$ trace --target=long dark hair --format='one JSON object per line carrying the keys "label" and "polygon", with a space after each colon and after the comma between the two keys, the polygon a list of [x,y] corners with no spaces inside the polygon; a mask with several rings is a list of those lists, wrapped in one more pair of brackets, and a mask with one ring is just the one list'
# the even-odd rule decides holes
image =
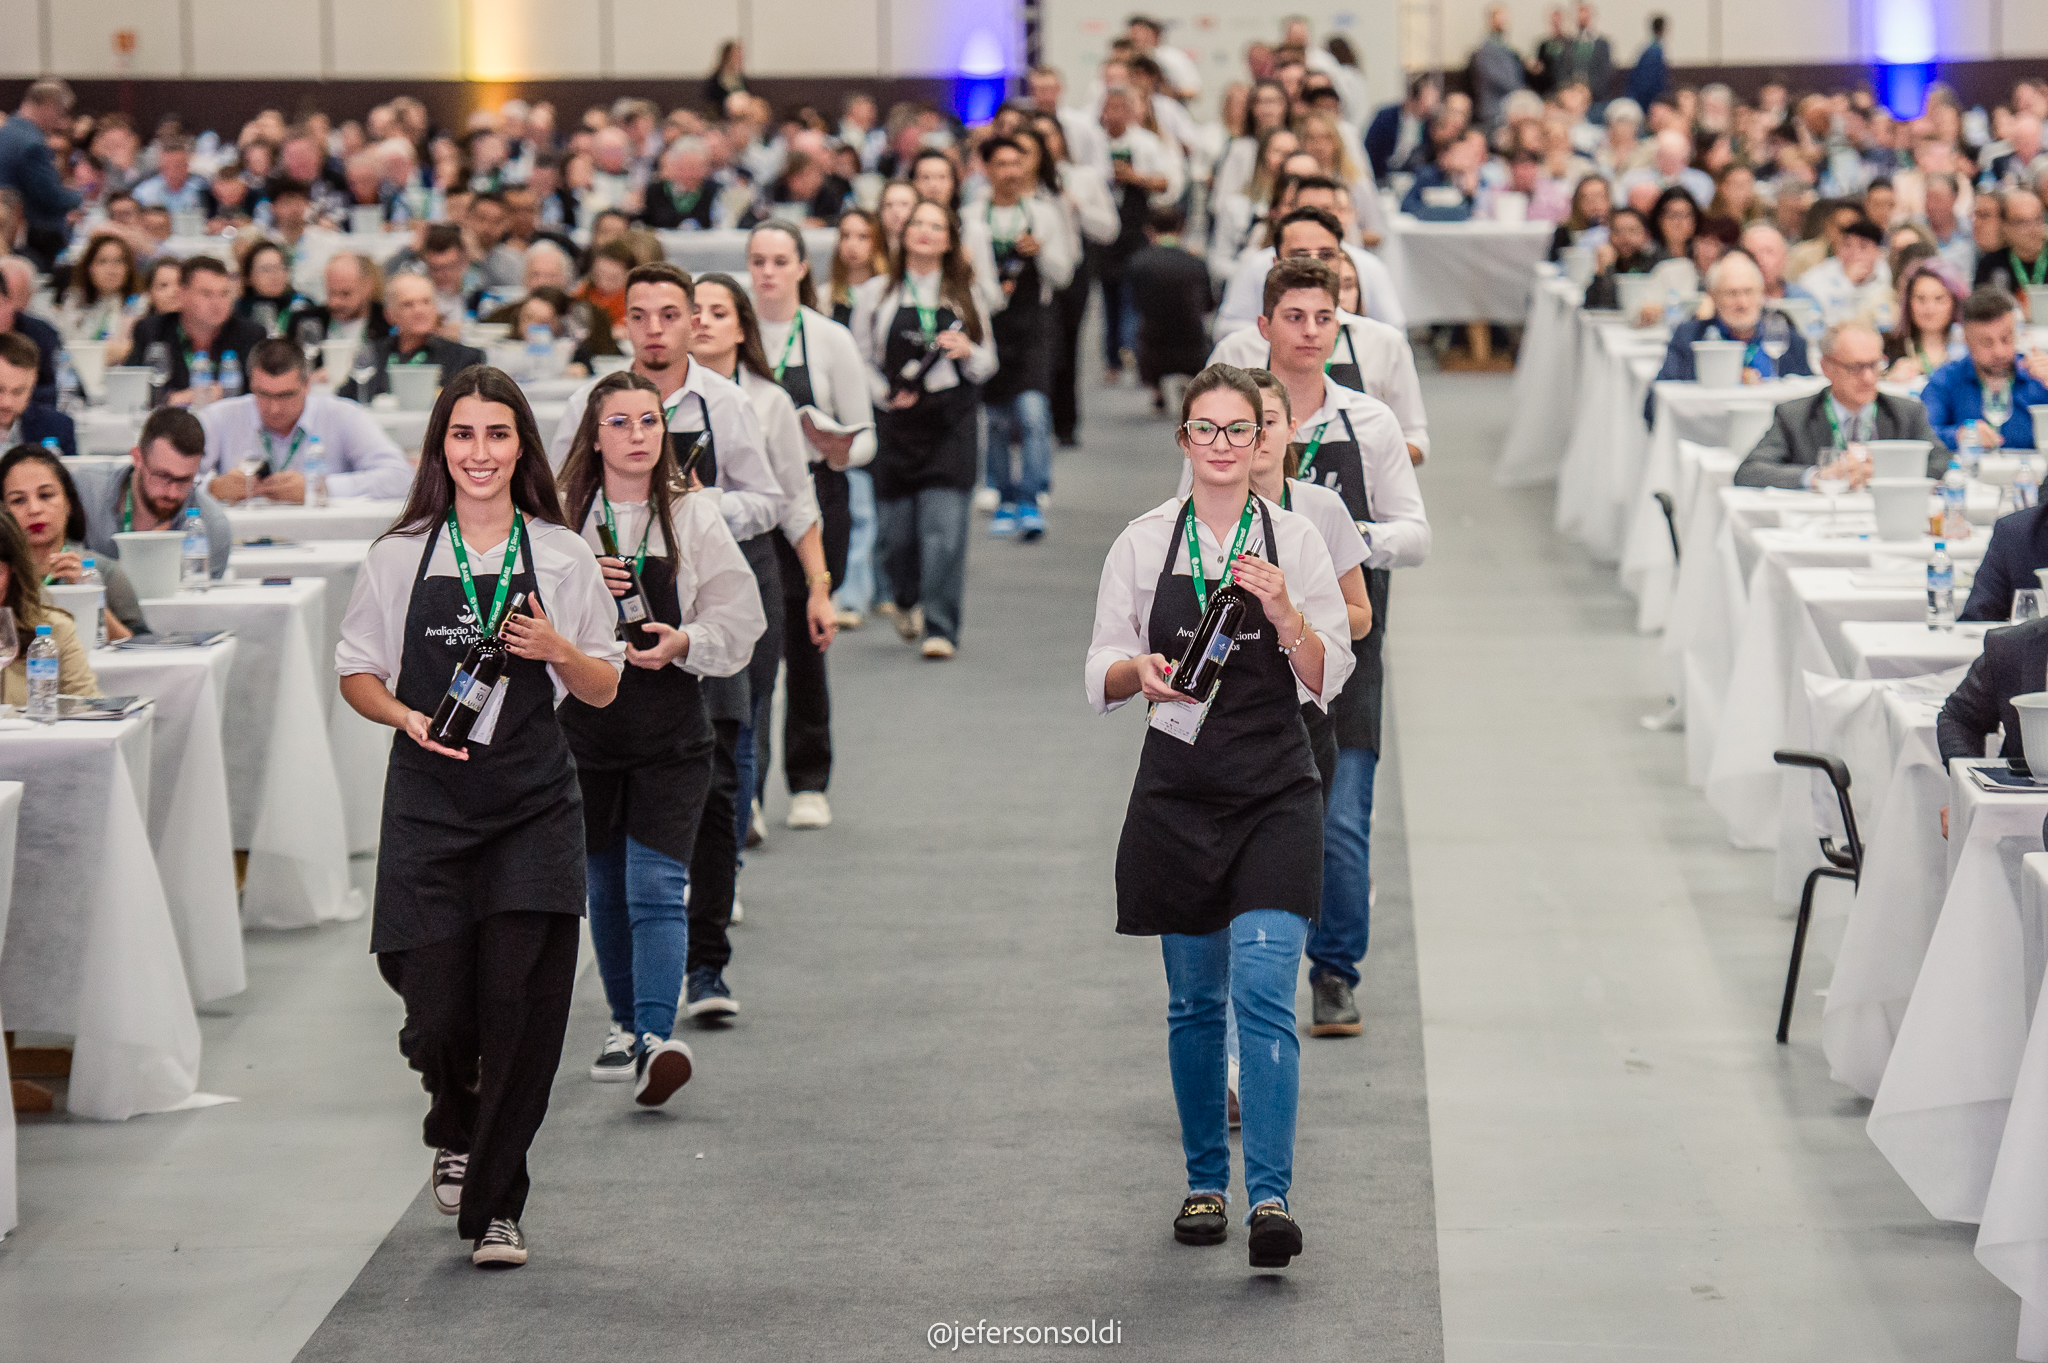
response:
{"label": "long dark hair", "polygon": [[[1683,186],[1673,185],[1666,188],[1657,198],[1649,215],[1652,240],[1658,250],[1675,257],[1687,255],[1693,237],[1699,235],[1705,216],[1697,202]],[[1692,231],[1677,251],[1673,251],[1665,234],[1663,217],[1668,205],[1681,202],[1690,210],[1692,217]]]}
{"label": "long dark hair", "polygon": [[427,425],[415,477],[400,516],[388,534],[426,533],[444,520],[453,501],[453,482],[446,463],[445,445],[453,404],[466,396],[506,406],[512,411],[521,454],[513,472],[510,489],[514,506],[530,518],[566,526],[544,444],[527,401],[519,385],[500,369],[478,364],[461,370],[444,384]]}
{"label": "long dark hair", "polygon": [[[653,395],[660,410],[660,389],[650,380],[627,369],[606,376],[593,388],[558,480],[564,509],[571,518],[571,529],[581,529],[602,486],[603,460],[596,444],[604,404],[611,396],[628,391],[642,391]],[[676,548],[672,540],[673,510],[676,501],[689,493],[674,451],[673,437],[665,431],[650,479],[650,493],[656,522],[662,530],[662,558],[674,565]]]}
{"label": "long dark hair", "polygon": [[100,294],[91,277],[93,264],[102,249],[111,245],[121,253],[126,268],[119,301],[124,301],[142,292],[142,285],[134,250],[125,238],[109,233],[100,233],[92,237],[73,272],[69,294],[76,297],[82,306],[91,307],[99,302]]}
{"label": "long dark hair", "polygon": [[705,285],[714,285],[725,289],[731,297],[735,313],[741,327],[741,334],[737,349],[738,364],[774,383],[773,373],[766,358],[757,315],[750,297],[743,287],[730,275],[715,272],[698,276],[695,282],[699,292]]}
{"label": "long dark hair", "polygon": [[0,458],[0,494],[4,494],[6,479],[15,468],[25,463],[40,463],[49,469],[59,484],[67,503],[64,536],[66,542],[83,542],[86,535],[86,518],[81,499],[71,476],[61,460],[44,448],[18,444]]}
{"label": "long dark hair", "polygon": [[1056,165],[1050,156],[1044,139],[1035,127],[1027,125],[1020,127],[1010,134],[1011,140],[1021,143],[1028,141],[1037,154],[1037,177],[1041,188],[1055,199],[1061,194],[1062,184]]}
{"label": "long dark hair", "polygon": [[798,283],[798,301],[800,306],[816,311],[818,302],[816,290],[809,268],[808,248],[801,229],[784,219],[777,218],[766,221],[756,226],[749,235],[748,244],[750,249],[753,237],[763,232],[776,232],[784,235],[792,242],[798,262],[807,266]]}
{"label": "long dark hair", "polygon": [[[840,213],[838,225],[843,236],[844,223],[850,218],[858,218],[866,224],[870,233],[869,265],[871,277],[888,273],[890,265],[886,235],[876,214],[866,208],[850,207]],[[851,304],[853,287],[836,242],[829,281],[829,290],[833,304]]]}
{"label": "long dark hair", "polygon": [[[911,218],[926,205],[936,207],[943,213],[949,237],[948,245],[941,259],[941,301],[951,303],[969,338],[978,345],[983,339],[982,321],[974,298],[972,268],[962,247],[960,221],[952,209],[933,200],[921,199],[911,212]],[[890,274],[893,288],[900,290],[906,287],[907,249],[900,240],[892,256]],[[910,219],[906,218],[904,234],[906,238]]]}
{"label": "long dark hair", "polygon": [[[1279,81],[1271,79],[1262,79],[1254,82],[1247,94],[1241,127],[1230,130],[1233,136],[1262,138],[1261,132],[1256,128],[1254,106],[1261,90],[1271,88],[1280,92],[1284,108],[1291,108],[1291,101],[1287,98],[1285,88]],[[1291,118],[1283,114],[1283,119],[1276,127],[1284,128],[1289,126]]]}
{"label": "long dark hair", "polygon": [[[0,596],[0,605],[13,614],[18,625],[29,629],[48,620],[52,608],[46,607],[41,596],[40,579],[25,532],[9,513],[0,512],[0,561],[8,570],[8,583],[4,596]],[[29,640],[22,640],[20,646],[22,654],[26,654]]]}
{"label": "long dark hair", "polygon": [[913,157],[906,178],[914,183],[917,167],[926,161],[936,159],[946,166],[952,187],[949,202],[945,205],[949,210],[957,212],[962,190],[962,178],[960,170],[952,158],[942,151],[928,146]]}

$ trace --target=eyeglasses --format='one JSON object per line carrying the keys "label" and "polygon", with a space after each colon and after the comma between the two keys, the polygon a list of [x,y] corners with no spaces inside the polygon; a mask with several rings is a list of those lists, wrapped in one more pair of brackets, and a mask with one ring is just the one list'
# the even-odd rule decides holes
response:
{"label": "eyeglasses", "polygon": [[1829,357],[1824,361],[1850,377],[1875,377],[1884,367],[1883,360],[1858,363],[1850,363]]}
{"label": "eyeglasses", "polygon": [[1211,422],[1197,419],[1186,422],[1180,428],[1192,445],[1212,446],[1220,433],[1229,446],[1235,448],[1246,448],[1252,445],[1259,436],[1259,425],[1249,421],[1234,422],[1224,427]]}
{"label": "eyeglasses", "polygon": [[635,422],[643,430],[651,432],[660,429],[663,423],[661,415],[656,413],[646,413],[637,418],[632,418],[622,414],[614,415],[602,418],[599,424],[616,434],[624,434]]}

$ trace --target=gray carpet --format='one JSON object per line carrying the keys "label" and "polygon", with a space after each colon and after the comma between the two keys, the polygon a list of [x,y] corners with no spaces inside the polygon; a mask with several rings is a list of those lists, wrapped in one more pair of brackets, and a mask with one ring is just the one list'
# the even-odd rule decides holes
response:
{"label": "gray carpet", "polygon": [[1305,1041],[1294,1203],[1307,1251],[1284,1276],[1249,1272],[1241,1227],[1220,1249],[1176,1246],[1169,1225],[1186,1184],[1165,1056],[1165,990],[1156,942],[1115,937],[1110,871],[1143,727],[1135,711],[1098,719],[1082,699],[1081,670],[1102,554],[1127,519],[1171,492],[1178,457],[1136,393],[1089,394],[1088,449],[1061,455],[1051,535],[1035,546],[988,542],[977,518],[962,652],[952,664],[924,664],[879,621],[833,648],[838,754],[831,830],[796,835],[780,828],[747,862],[730,981],[744,1008],[736,1028],[692,1035],[698,1076],[660,1113],[635,1110],[628,1089],[585,1079],[606,1023],[595,972],[583,979],[550,1115],[532,1154],[534,1186],[524,1223],[534,1261],[514,1273],[481,1273],[423,1192],[299,1356],[304,1360],[751,1359],[898,1359],[924,1355],[934,1321],[1034,1326],[1120,1322],[1119,1356],[1181,1360],[1263,1355],[1296,1359],[1442,1360],[1436,1233],[1405,839],[1394,754],[1382,766],[1375,856],[1378,903],[1363,990],[1364,1038]]}

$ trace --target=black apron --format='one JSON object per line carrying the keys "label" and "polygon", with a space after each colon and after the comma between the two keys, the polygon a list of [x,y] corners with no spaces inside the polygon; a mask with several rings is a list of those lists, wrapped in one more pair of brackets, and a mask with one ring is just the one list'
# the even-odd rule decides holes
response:
{"label": "black apron", "polygon": [[[392,743],[386,778],[371,946],[372,953],[409,950],[449,939],[491,914],[518,911],[582,915],[585,909],[585,869],[579,788],[572,756],[555,710],[553,686],[545,664],[508,654],[504,676],[509,686],[489,744],[469,743],[467,762],[429,752],[402,734]],[[407,611],[404,650],[395,695],[408,708],[432,716],[479,628],[458,578],[426,574],[443,527],[438,523],[426,538]],[[536,580],[529,532],[521,537],[522,566],[505,565],[514,575],[509,597],[523,591],[544,611]],[[480,603],[493,599],[497,575],[474,577]]]}
{"label": "black apron", "polygon": [[[600,710],[569,696],[558,711],[576,766],[583,802],[586,851],[597,854],[615,846],[620,833],[685,865],[691,859],[703,806],[711,782],[714,739],[697,677],[672,664],[652,671],[629,663],[624,667],[615,701]],[[679,628],[682,623],[675,568],[669,558],[650,553],[641,572],[642,587],[655,621]]]}
{"label": "black apron", "polygon": [[[877,497],[884,500],[907,498],[926,488],[938,487],[972,491],[980,464],[977,413],[980,398],[975,385],[963,379],[942,393],[920,389],[918,403],[904,410],[878,405],[876,412],[879,443],[877,455],[871,466]],[[892,320],[881,367],[892,378],[922,357],[927,345],[915,305],[904,304],[898,308]],[[957,315],[943,303],[936,311],[936,330],[947,330]]]}
{"label": "black apron", "polygon": [[[1384,679],[1382,652],[1392,572],[1367,567],[1364,574],[1374,620],[1368,634],[1352,643],[1355,661],[1354,671],[1332,704],[1331,717],[1338,748],[1379,751]],[[1362,456],[1347,411],[1339,410],[1345,437],[1342,441],[1323,440],[1308,479],[1338,492],[1355,521],[1373,522],[1370,491],[1362,466]]]}
{"label": "black apron", "polygon": [[[851,536],[850,484],[845,471],[833,469],[827,461],[817,458],[808,465],[820,509],[822,545],[835,592],[843,582]],[[817,405],[808,372],[808,334],[800,341],[801,354],[792,357],[778,381],[797,409]],[[776,536],[785,598],[800,601],[808,596],[807,574],[784,536]],[[796,326],[802,325],[800,313]]]}
{"label": "black apron", "polygon": [[[749,722],[753,689],[749,682],[757,673],[763,646],[758,641],[749,667],[730,677],[703,679],[699,689],[711,721]],[[779,639],[778,613],[781,597],[773,540],[780,539],[779,531],[771,530],[738,543],[755,577],[772,631]],[[715,486],[719,470],[715,432],[709,418],[708,403],[701,393],[694,393],[702,419],[700,427],[684,431],[675,430],[671,413],[671,437],[685,437],[675,441],[678,459],[685,458],[699,431],[707,434],[706,446],[693,463],[691,472],[704,487]],[[766,684],[772,689],[774,667],[770,665]]]}
{"label": "black apron", "polygon": [[[988,208],[991,244],[999,281],[1012,286],[1005,306],[990,320],[999,360],[998,372],[983,386],[983,400],[990,403],[1007,402],[1024,392],[1050,393],[1052,377],[1051,319],[1042,299],[1042,282],[1036,258],[1020,255],[1012,244],[1007,246],[993,238],[992,205]],[[1028,209],[1025,224],[1029,228]]]}
{"label": "black apron", "polygon": [[[1247,610],[1197,742],[1191,745],[1149,727],[1118,848],[1116,877],[1120,935],[1206,934],[1221,930],[1242,912],[1280,908],[1316,922],[1321,901],[1323,814],[1321,785],[1297,699],[1295,677],[1258,600],[1248,597]],[[1147,623],[1153,650],[1173,658],[1193,638],[1202,615],[1191,577],[1173,572],[1193,503],[1189,498],[1176,522]],[[1274,555],[1271,516],[1260,502],[1267,557]]]}

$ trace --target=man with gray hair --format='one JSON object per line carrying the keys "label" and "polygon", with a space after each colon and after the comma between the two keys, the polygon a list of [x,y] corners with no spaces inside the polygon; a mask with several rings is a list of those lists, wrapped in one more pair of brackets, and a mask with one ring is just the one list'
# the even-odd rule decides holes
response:
{"label": "man with gray hair", "polygon": [[1821,367],[1830,387],[1816,394],[1778,405],[1771,426],[1739,466],[1733,480],[1739,486],[1811,487],[1817,476],[1844,477],[1852,487],[1862,487],[1872,475],[1865,443],[1874,440],[1923,440],[1929,442],[1928,477],[1939,477],[1949,457],[1918,400],[1879,393],[1878,379],[1885,366],[1883,336],[1867,322],[1853,319],[1830,327],[1823,340]]}
{"label": "man with gray hair", "polygon": [[1786,291],[1784,271],[1789,249],[1783,234],[1772,224],[1760,221],[1752,223],[1742,231],[1739,241],[1740,247],[1758,267],[1764,280],[1764,296],[1767,302],[1784,298]]}
{"label": "man with gray hair", "polygon": [[30,84],[15,115],[0,126],[0,186],[18,193],[24,206],[27,230],[23,249],[47,272],[68,241],[68,217],[81,206],[82,195],[64,185],[46,139],[66,126],[73,101],[71,89],[61,81],[45,80]]}
{"label": "man with gray hair", "polygon": [[[1789,323],[1784,326],[1787,351],[1775,360],[1763,349],[1765,298],[1763,273],[1754,260],[1739,252],[1725,256],[1706,271],[1706,289],[1713,306],[1713,316],[1707,319],[1689,318],[1674,329],[1658,379],[1691,381],[1698,378],[1693,346],[1701,341],[1736,341],[1745,345],[1741,380],[1746,384],[1789,375],[1811,375],[1804,340]],[[1645,401],[1645,424],[1654,424],[1656,390],[1653,386]]]}
{"label": "man with gray hair", "polygon": [[678,137],[661,155],[660,177],[646,188],[640,219],[645,226],[660,230],[709,230],[713,225],[713,213],[718,197],[718,186],[711,179],[712,164],[707,145],[699,136]]}

